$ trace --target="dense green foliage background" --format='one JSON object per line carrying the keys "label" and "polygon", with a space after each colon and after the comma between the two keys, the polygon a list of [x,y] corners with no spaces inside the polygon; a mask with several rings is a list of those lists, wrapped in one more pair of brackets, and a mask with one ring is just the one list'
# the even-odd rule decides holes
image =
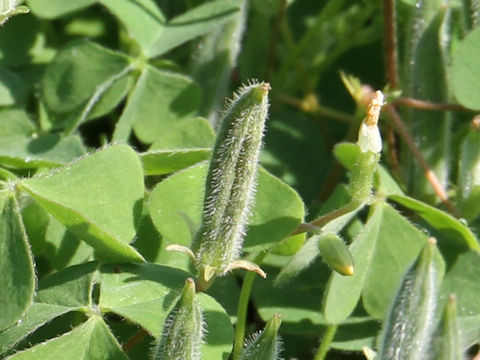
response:
{"label": "dense green foliage background", "polygon": [[[317,349],[328,328],[333,338],[324,342],[328,359],[362,359],[364,346],[378,350],[377,335],[385,325],[404,275],[420,255],[429,237],[438,239],[435,260],[439,273],[434,326],[451,318],[458,332],[443,324],[436,330],[430,353],[433,359],[448,352],[440,345],[454,338],[463,356],[474,356],[480,337],[479,271],[480,124],[473,120],[480,107],[480,3],[476,0],[394,0],[251,0],[183,1],[159,0],[25,0],[30,12],[18,11],[0,27],[0,277],[0,354],[10,359],[146,359],[187,278],[197,276],[188,255],[164,249],[171,244],[189,245],[199,223],[206,172],[224,99],[251,78],[271,83],[270,105],[256,195],[243,250],[247,259],[258,261],[269,277],[254,281],[248,309],[247,335],[263,328],[265,322],[279,312],[285,359],[322,359]],[[387,100],[380,122],[385,147],[375,176],[374,195],[369,203],[322,226],[322,230],[342,235],[354,260],[355,274],[350,277],[333,272],[322,259],[315,236],[307,235],[300,225],[349,203],[348,181],[359,152],[354,144],[372,89],[383,89]],[[217,280],[206,294],[197,294],[204,312],[208,334],[202,346],[202,359],[227,360],[232,350],[240,288],[255,276],[236,271]],[[451,293],[456,295],[456,315],[443,311]]]}

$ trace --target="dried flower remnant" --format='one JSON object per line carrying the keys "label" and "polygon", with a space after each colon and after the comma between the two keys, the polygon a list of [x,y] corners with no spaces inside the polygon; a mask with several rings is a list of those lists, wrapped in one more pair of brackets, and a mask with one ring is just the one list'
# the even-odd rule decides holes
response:
{"label": "dried flower remnant", "polygon": [[367,115],[362,122],[360,126],[357,144],[362,152],[372,151],[374,153],[380,153],[382,149],[382,140],[378,126],[378,122],[381,109],[384,104],[384,94],[380,91],[376,91],[374,97],[370,102],[367,109]]}

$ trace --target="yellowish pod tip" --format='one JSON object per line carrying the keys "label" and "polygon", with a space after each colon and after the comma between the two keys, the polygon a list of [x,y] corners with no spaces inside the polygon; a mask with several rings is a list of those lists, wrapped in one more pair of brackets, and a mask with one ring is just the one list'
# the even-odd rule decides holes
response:
{"label": "yellowish pod tip", "polygon": [[354,269],[353,265],[349,265],[347,266],[343,269],[343,271],[344,275],[349,276],[353,276],[354,274]]}
{"label": "yellowish pod tip", "polygon": [[323,260],[334,270],[340,274],[346,276],[352,276],[354,273],[354,267],[352,255],[344,242],[337,234],[328,232],[318,236],[318,247]]}

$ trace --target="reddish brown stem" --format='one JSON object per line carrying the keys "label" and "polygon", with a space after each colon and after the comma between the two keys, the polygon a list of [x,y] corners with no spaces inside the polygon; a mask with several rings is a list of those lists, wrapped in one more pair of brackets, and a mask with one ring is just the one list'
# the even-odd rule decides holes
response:
{"label": "reddish brown stem", "polygon": [[148,335],[148,334],[145,330],[141,329],[135,333],[131,338],[127,340],[127,342],[122,345],[122,350],[126,353],[130,350],[141,341],[144,337]]}
{"label": "reddish brown stem", "polygon": [[439,103],[435,103],[427,101],[419,100],[411,98],[406,98],[402,97],[394,100],[393,103],[396,104],[418,109],[422,110],[437,111],[471,111],[459,104]]}
{"label": "reddish brown stem", "polygon": [[386,73],[389,84],[391,88],[396,88],[398,85],[398,60],[396,38],[397,40],[396,31],[396,17],[395,0],[383,0],[384,34],[385,57],[386,69]]}
{"label": "reddish brown stem", "polygon": [[432,170],[414,141],[401,118],[392,104],[384,106],[384,110],[390,117],[399,135],[405,142],[422,169],[427,179],[430,183],[436,194],[454,216],[461,217],[458,211],[450,201],[446,192],[440,183],[434,172]]}

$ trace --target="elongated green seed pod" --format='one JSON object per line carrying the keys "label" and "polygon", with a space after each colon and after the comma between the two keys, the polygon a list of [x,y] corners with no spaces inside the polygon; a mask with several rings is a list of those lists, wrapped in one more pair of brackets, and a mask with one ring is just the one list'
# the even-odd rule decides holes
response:
{"label": "elongated green seed pod", "polygon": [[221,126],[214,149],[207,177],[202,220],[200,228],[194,239],[194,247],[200,276],[199,283],[208,282],[216,276],[225,274],[229,269],[229,265],[240,256],[250,206],[254,197],[259,154],[261,146],[265,122],[268,111],[268,93],[270,86],[266,83],[253,83],[241,88],[230,102],[221,121]]}
{"label": "elongated green seed pod", "polygon": [[463,144],[462,144],[459,162],[458,183],[459,193],[458,202],[463,217],[470,221],[475,219],[480,213],[480,208],[478,205],[480,201],[480,116],[478,116],[473,119],[470,130]]}
{"label": "elongated green seed pod", "polygon": [[440,330],[437,337],[435,360],[461,360],[465,359],[462,348],[457,316],[457,303],[455,295],[451,294],[445,309]]}
{"label": "elongated green seed pod", "polygon": [[378,360],[412,360],[427,359],[431,346],[432,337],[435,330],[435,315],[441,282],[443,277],[445,265],[436,247],[436,242],[435,238],[430,238],[414,265],[409,269],[404,277],[399,290],[394,300],[391,308],[385,320],[380,334],[378,348]]}
{"label": "elongated green seed pod", "polygon": [[192,278],[187,279],[179,301],[166,320],[162,337],[153,350],[152,360],[201,360],[200,346],[203,340],[204,327],[203,322],[202,311],[195,298],[195,284]]}
{"label": "elongated green seed pod", "polygon": [[348,248],[342,239],[337,234],[328,232],[318,237],[318,247],[323,260],[337,272],[341,274],[350,276],[354,274],[353,258]]}
{"label": "elongated green seed pod", "polygon": [[268,321],[263,331],[255,335],[247,342],[241,360],[279,360],[282,344],[281,340],[278,334],[278,331],[281,324],[281,314],[274,314]]}

